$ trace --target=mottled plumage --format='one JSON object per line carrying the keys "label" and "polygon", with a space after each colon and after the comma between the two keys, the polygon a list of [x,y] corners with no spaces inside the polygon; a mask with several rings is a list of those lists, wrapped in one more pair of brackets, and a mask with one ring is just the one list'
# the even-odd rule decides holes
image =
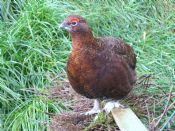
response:
{"label": "mottled plumage", "polygon": [[66,18],[61,26],[71,33],[72,39],[72,51],[69,57],[67,65],[67,74],[71,85],[76,92],[89,98],[102,99],[121,99],[125,97],[131,90],[136,80],[135,72],[136,62],[136,56],[133,51],[132,47],[125,43],[121,40],[110,37],[101,37],[95,38],[93,35],[91,30],[85,20],[81,16],[77,16],[73,15]]}

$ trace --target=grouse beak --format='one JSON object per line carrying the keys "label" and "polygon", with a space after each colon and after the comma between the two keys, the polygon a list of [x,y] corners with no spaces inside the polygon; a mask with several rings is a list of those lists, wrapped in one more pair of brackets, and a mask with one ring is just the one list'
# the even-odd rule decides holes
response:
{"label": "grouse beak", "polygon": [[69,32],[71,31],[71,27],[66,23],[64,22],[60,24],[59,27],[61,29],[63,29]]}

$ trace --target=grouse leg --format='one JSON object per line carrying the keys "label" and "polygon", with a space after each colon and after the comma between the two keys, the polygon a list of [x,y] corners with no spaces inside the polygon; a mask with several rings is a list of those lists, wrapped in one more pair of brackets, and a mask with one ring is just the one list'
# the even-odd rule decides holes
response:
{"label": "grouse leg", "polygon": [[95,99],[94,101],[94,105],[92,109],[84,113],[86,115],[92,115],[98,113],[102,112],[101,111],[100,108],[100,104],[99,100]]}
{"label": "grouse leg", "polygon": [[116,107],[117,108],[123,108],[125,107],[118,102],[120,101],[110,101],[106,103],[103,109],[103,111],[104,109],[106,113],[109,114],[112,110],[112,109]]}

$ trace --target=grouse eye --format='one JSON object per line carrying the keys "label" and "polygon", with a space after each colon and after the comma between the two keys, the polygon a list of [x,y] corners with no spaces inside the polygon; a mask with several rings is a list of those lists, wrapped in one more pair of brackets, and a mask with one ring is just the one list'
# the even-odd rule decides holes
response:
{"label": "grouse eye", "polygon": [[76,26],[77,24],[76,20],[75,22],[74,20],[71,24],[72,26]]}

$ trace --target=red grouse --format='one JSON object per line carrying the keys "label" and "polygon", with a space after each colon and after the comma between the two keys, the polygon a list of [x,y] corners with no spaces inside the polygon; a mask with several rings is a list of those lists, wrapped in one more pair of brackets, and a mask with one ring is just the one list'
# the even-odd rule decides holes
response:
{"label": "red grouse", "polygon": [[69,57],[67,65],[67,72],[68,78],[73,89],[80,94],[85,96],[88,98],[95,99],[94,103],[94,107],[89,111],[84,114],[92,114],[100,112],[99,104],[99,100],[109,99],[110,101],[105,105],[104,109],[109,113],[113,108],[121,105],[117,102],[126,96],[130,92],[134,85],[136,81],[136,75],[135,71],[136,63],[136,56],[131,46],[130,46],[121,40],[111,37],[94,37],[92,32],[86,21],[83,17],[76,15],[69,15],[59,27],[64,29],[70,33],[72,37],[72,51]]}

